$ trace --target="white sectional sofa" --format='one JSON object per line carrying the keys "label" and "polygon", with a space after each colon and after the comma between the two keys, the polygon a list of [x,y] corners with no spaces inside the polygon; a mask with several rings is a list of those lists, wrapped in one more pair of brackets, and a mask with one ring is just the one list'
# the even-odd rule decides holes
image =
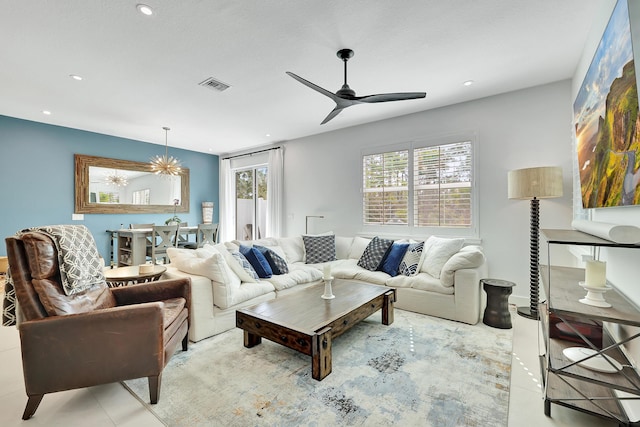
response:
{"label": "white sectional sofa", "polygon": [[[462,246],[462,239],[458,240],[459,246],[447,244],[453,239],[440,239],[431,237],[424,242],[422,253],[414,253],[419,259],[410,271],[393,276],[383,271],[372,271],[358,265],[373,239],[358,237],[335,236],[335,259],[331,261],[309,264],[313,256],[305,251],[305,242],[302,236],[281,238],[270,238],[243,242],[235,241],[214,245],[207,245],[197,250],[172,248],[167,250],[170,260],[164,278],[190,277],[192,282],[192,309],[189,336],[192,341],[198,341],[235,327],[235,313],[236,309],[260,303],[322,282],[324,267],[330,265],[331,275],[336,279],[347,279],[394,287],[397,291],[397,308],[476,325],[479,320],[485,303],[484,291],[480,287],[479,280],[488,277],[487,264],[480,246]],[[242,267],[237,255],[241,244],[244,250],[254,246],[263,250],[267,248],[286,262],[287,274],[274,274],[269,278],[256,279]],[[420,245],[413,241],[405,241],[413,244],[412,248]]]}

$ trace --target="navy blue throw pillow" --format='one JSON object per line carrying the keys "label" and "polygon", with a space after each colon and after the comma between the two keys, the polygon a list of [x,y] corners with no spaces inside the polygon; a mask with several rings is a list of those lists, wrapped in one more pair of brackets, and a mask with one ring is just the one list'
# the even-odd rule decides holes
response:
{"label": "navy blue throw pillow", "polygon": [[409,246],[409,243],[393,243],[380,269],[394,278],[399,272],[399,266],[402,261],[407,250]]}
{"label": "navy blue throw pillow", "polygon": [[274,275],[288,274],[289,270],[286,261],[273,250],[267,247],[256,245],[254,245],[254,248],[257,248],[264,256],[267,260],[271,268]]}
{"label": "navy blue throw pillow", "polygon": [[242,253],[249,262],[256,272],[260,278],[272,278],[273,272],[267,260],[261,252],[257,248],[240,245],[240,253]]}

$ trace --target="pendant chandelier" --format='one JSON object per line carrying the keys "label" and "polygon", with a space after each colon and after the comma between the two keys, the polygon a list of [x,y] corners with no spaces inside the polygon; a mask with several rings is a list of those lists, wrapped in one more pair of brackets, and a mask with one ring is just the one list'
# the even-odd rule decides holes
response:
{"label": "pendant chandelier", "polygon": [[180,161],[176,158],[168,156],[168,131],[171,129],[168,127],[162,127],[165,131],[165,155],[163,156],[156,155],[156,156],[152,158],[150,162],[152,171],[157,175],[161,175],[176,176],[180,174],[182,169],[181,168]]}
{"label": "pendant chandelier", "polygon": [[121,187],[127,186],[128,182],[126,176],[122,175],[118,175],[117,170],[114,170],[113,173],[108,173],[110,174],[106,175],[105,180],[106,184]]}

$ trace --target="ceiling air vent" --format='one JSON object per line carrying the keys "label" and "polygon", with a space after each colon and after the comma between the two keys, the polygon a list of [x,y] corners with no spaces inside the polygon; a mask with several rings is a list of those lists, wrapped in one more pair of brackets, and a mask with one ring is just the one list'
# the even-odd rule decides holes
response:
{"label": "ceiling air vent", "polygon": [[211,89],[214,90],[222,92],[230,87],[231,86],[227,84],[215,79],[216,78],[211,77],[198,84],[200,85]]}

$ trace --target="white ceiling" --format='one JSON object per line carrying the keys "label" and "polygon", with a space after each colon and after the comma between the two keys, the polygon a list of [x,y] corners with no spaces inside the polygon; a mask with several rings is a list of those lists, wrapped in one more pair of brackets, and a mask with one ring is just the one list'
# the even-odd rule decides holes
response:
{"label": "white ceiling", "polygon": [[[0,0],[0,114],[164,145],[163,125],[171,128],[168,145],[206,153],[227,153],[461,102],[572,77],[599,4],[598,0],[349,0],[242,0],[139,0],[156,10],[150,18],[137,12],[135,0]],[[356,54],[349,62],[349,85],[360,95],[391,92],[426,91],[426,99],[351,106],[326,125],[319,124],[335,105],[330,99],[309,89],[285,74],[288,70],[334,93],[342,85],[343,67],[335,52],[342,48],[352,48]],[[212,76],[232,86],[222,93],[197,84]],[[84,77],[80,82],[70,78],[71,73]],[[462,86],[466,80],[475,80],[474,86]]]}

